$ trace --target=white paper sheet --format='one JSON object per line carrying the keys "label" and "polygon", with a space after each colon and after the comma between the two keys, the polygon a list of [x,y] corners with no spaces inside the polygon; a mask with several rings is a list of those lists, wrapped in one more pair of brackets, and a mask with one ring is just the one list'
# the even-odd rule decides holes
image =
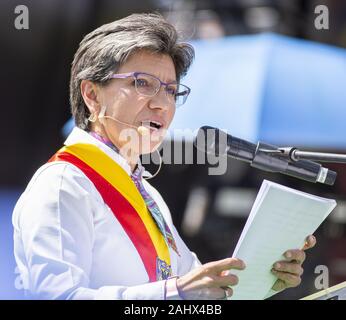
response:
{"label": "white paper sheet", "polygon": [[243,260],[247,266],[244,271],[231,270],[231,274],[237,274],[239,278],[239,284],[233,288],[234,292],[231,300],[248,299],[264,299],[277,279],[271,272],[273,265],[276,261],[285,260],[283,253],[288,250],[302,248],[307,236],[314,233],[318,227],[336,206],[336,200],[323,198],[299,191],[265,180],[264,180],[258,194],[247,221],[234,252],[232,256]]}

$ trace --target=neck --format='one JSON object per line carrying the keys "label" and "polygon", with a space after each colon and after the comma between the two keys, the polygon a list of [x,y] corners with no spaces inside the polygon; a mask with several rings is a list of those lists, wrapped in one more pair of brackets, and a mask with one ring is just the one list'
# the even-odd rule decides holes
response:
{"label": "neck", "polygon": [[105,131],[101,128],[101,130],[97,128],[91,128],[91,133],[93,133],[95,138],[99,139],[100,140],[111,148],[118,153],[126,160],[130,167],[132,172],[134,171],[138,163],[139,159],[139,154],[135,153],[131,150],[126,149],[119,147],[117,144],[112,141]]}
{"label": "neck", "polygon": [[133,173],[136,168],[139,160],[139,155],[137,154],[132,154],[129,156],[128,154],[124,154],[120,148],[120,152],[119,152],[122,157],[125,158],[125,159],[129,165],[131,169],[131,173],[132,171]]}

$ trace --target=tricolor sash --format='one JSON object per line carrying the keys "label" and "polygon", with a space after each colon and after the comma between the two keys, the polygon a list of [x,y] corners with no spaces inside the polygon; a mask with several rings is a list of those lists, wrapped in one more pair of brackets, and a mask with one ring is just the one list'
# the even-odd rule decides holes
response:
{"label": "tricolor sash", "polygon": [[172,274],[169,251],[165,239],[156,224],[148,210],[144,200],[129,175],[116,162],[94,145],[83,143],[79,143],[61,148],[49,161],[62,161],[70,163],[79,168],[93,183],[105,202],[110,208],[132,242],[141,258],[148,275],[150,282],[166,279]]}

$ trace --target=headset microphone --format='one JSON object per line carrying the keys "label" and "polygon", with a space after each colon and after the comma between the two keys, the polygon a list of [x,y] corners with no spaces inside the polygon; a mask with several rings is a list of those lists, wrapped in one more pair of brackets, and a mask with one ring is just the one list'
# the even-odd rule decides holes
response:
{"label": "headset microphone", "polygon": [[150,133],[150,129],[144,126],[139,126],[137,129],[138,133],[142,135],[143,136],[149,135]]}
{"label": "headset microphone", "polygon": [[[140,135],[145,136],[150,134],[150,129],[144,126],[139,126],[137,127],[133,125],[123,122],[115,118],[108,116],[105,115],[106,110],[106,106],[104,105],[103,105],[100,112],[98,116],[90,116],[88,120],[95,123],[96,119],[99,119],[100,123],[104,125],[105,123],[104,119],[108,118],[125,125],[131,127],[135,128]],[[159,167],[155,174],[150,177],[144,178],[147,180],[154,178],[159,172],[161,168],[162,164],[162,159],[158,150],[157,148],[156,151],[157,152],[160,159],[160,162]]]}
{"label": "headset microphone", "polygon": [[143,136],[149,135],[150,133],[150,129],[144,126],[141,126],[137,127],[133,125],[123,122],[115,118],[108,116],[105,115],[106,110],[106,106],[104,105],[103,105],[100,112],[98,116],[99,121],[104,125],[105,124],[104,119],[107,118],[111,119],[125,125],[136,129],[138,133],[142,135]]}

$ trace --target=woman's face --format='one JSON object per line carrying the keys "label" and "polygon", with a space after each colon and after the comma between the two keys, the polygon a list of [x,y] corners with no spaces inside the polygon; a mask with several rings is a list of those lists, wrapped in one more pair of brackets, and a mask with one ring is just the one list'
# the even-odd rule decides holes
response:
{"label": "woman's face", "polygon": [[[174,99],[165,93],[165,86],[162,86],[157,94],[152,97],[144,96],[137,93],[135,86],[135,82],[133,77],[121,79],[112,79],[110,83],[103,87],[99,87],[99,98],[100,106],[106,106],[106,116],[112,117],[126,124],[107,118],[103,122],[103,129],[114,144],[119,148],[127,148],[136,149],[136,153],[141,154],[153,152],[159,146],[163,139],[166,131],[173,119],[175,112],[175,108]],[[170,56],[166,55],[153,53],[148,51],[141,51],[132,55],[120,68],[117,72],[117,74],[136,72],[143,72],[154,76],[158,78],[163,82],[168,83],[176,81],[175,67]],[[150,126],[151,120],[162,125],[158,130]],[[144,126],[148,128],[144,134],[139,134],[137,128],[141,126]]]}

